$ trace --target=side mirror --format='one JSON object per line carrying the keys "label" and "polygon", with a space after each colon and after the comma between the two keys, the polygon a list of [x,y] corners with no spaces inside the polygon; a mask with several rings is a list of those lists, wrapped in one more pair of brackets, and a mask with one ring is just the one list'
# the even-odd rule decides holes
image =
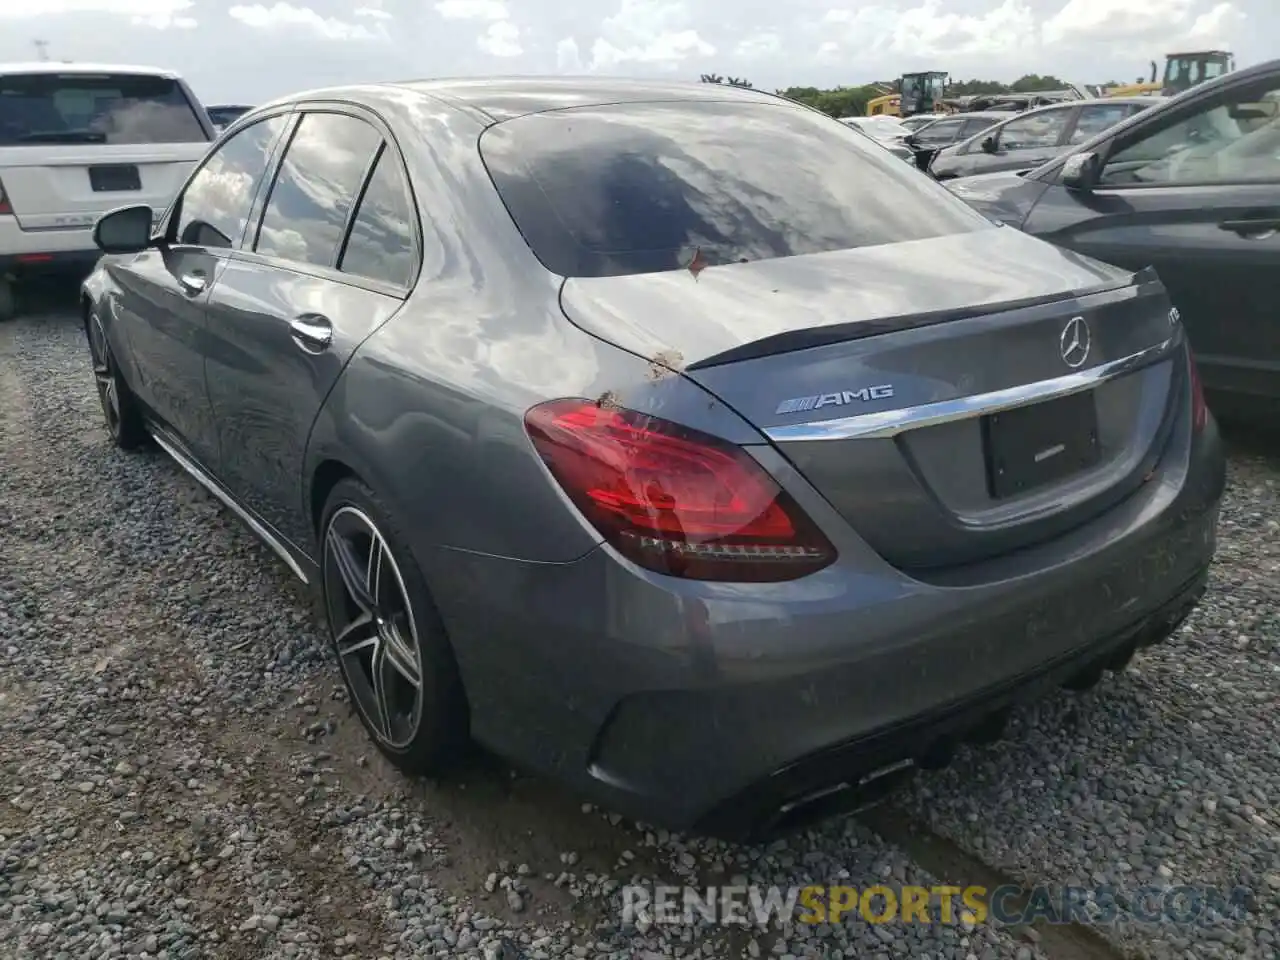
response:
{"label": "side mirror", "polygon": [[154,215],[151,207],[147,205],[131,205],[113,210],[100,217],[94,227],[93,238],[96,245],[106,254],[125,254],[142,252],[153,245],[152,234]]}
{"label": "side mirror", "polygon": [[987,136],[981,143],[981,148],[985,153],[994,154],[997,149],[996,141],[994,136]]}
{"label": "side mirror", "polygon": [[1066,159],[1061,170],[1060,179],[1062,185],[1068,189],[1080,192],[1090,192],[1098,181],[1101,170],[1100,159],[1096,153],[1086,152],[1072,155]]}

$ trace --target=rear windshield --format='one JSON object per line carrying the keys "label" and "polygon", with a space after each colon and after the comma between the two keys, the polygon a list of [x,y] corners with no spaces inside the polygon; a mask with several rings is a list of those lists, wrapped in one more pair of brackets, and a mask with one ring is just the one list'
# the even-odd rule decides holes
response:
{"label": "rear windshield", "polygon": [[696,258],[708,266],[931,238],[983,229],[992,225],[922,173],[843,124],[809,110],[786,104],[683,101],[623,104],[553,111],[516,118],[490,127],[480,138],[481,153],[501,196],[533,252],[548,269],[563,276],[596,277],[658,272],[686,266]]}
{"label": "rear windshield", "polygon": [[49,144],[132,144],[204,142],[209,139],[181,85],[173,79],[142,74],[21,74],[0,76],[0,147]]}

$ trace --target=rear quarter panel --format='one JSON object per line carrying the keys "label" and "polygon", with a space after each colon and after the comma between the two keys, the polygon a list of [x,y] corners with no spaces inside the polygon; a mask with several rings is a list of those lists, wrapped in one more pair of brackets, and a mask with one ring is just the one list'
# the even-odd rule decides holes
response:
{"label": "rear quarter panel", "polygon": [[432,580],[449,575],[449,549],[538,562],[566,562],[582,556],[600,542],[555,486],[523,429],[526,409],[549,398],[582,397],[660,415],[737,442],[763,442],[756,431],[669,366],[614,348],[568,323],[559,306],[560,277],[549,274],[533,256],[499,198],[476,150],[479,123],[451,107],[391,93],[382,110],[403,150],[421,217],[424,257],[419,283],[403,309],[358,349],[321,411],[309,443],[303,502],[310,507],[316,470],[327,460],[346,464],[392,505],[413,538],[415,554]]}

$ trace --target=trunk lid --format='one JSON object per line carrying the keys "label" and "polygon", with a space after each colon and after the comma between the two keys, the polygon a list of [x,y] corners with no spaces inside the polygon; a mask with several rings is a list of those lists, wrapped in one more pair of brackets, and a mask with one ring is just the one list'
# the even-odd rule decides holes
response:
{"label": "trunk lid", "polygon": [[[1174,360],[1179,334],[1163,288],[1150,273],[1135,275],[1042,243],[1006,227],[976,234],[704,269],[696,278],[685,272],[565,281],[561,301],[568,317],[597,336],[681,371],[759,427],[872,547],[899,568],[924,572],[1002,554],[1059,534],[1099,514],[1135,489],[1154,465],[1171,421],[1168,410],[1182,371]],[[993,416],[974,415],[973,404],[1020,406]]]}
{"label": "trunk lid", "polygon": [[0,147],[0,183],[20,227],[25,230],[80,229],[91,227],[103,213],[125,204],[146,203],[160,212],[166,208],[193,165],[209,147],[207,143],[119,145],[91,144]]}

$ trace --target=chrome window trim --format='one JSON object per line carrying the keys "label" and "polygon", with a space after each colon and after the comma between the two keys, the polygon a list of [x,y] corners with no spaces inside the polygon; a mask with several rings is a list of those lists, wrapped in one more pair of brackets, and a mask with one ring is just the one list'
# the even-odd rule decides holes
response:
{"label": "chrome window trim", "polygon": [[762,432],[771,440],[778,442],[892,438],[906,431],[997,413],[1086,391],[1108,381],[1136,371],[1168,355],[1182,340],[1180,331],[1163,342],[1119,359],[1059,377],[961,398],[830,420],[781,425],[767,428]]}

